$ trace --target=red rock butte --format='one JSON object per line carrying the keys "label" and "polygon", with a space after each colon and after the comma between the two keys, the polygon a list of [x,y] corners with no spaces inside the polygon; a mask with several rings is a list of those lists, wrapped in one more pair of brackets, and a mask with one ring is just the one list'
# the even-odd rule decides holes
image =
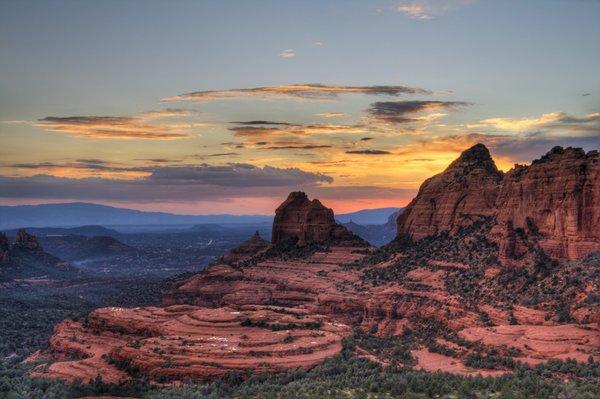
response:
{"label": "red rock butte", "polygon": [[337,239],[344,240],[352,240],[357,238],[345,228],[335,222],[333,210],[324,206],[318,199],[309,200],[308,196],[303,192],[291,192],[288,197],[276,210],[273,224],[272,235],[272,244],[278,244],[287,240],[293,239],[297,240],[297,246],[303,246],[314,243],[325,243]]}
{"label": "red rock butte", "polygon": [[586,153],[581,149],[555,147],[546,155],[527,166],[517,165],[505,175],[498,171],[487,148],[480,143],[465,151],[443,172],[428,179],[423,183],[417,195],[397,219],[398,233],[407,235],[417,240],[441,232],[455,232],[460,228],[487,217],[493,217],[496,223],[490,235],[500,246],[501,259],[507,263],[512,259],[522,257],[526,244],[518,241],[518,233],[523,232],[538,243],[548,255],[558,258],[577,259],[600,249],[600,156],[597,150]]}
{"label": "red rock butte", "polygon": [[[530,166],[518,166],[505,175],[498,171],[485,146],[479,144],[466,151],[442,173],[426,180],[398,222],[399,238],[377,251],[336,223],[332,210],[296,191],[277,208],[271,244],[256,235],[198,274],[175,283],[162,299],[164,307],[97,309],[84,321],[65,320],[56,327],[48,350],[35,354],[31,360],[46,361],[31,372],[33,376],[86,381],[100,373],[106,382],[128,381],[141,373],[155,383],[222,378],[231,372],[266,373],[311,367],[341,351],[343,339],[356,328],[384,338],[410,333],[416,337],[411,352],[418,369],[473,375],[497,375],[511,371],[507,368],[489,370],[467,365],[471,355],[492,352],[532,366],[553,359],[600,360],[600,310],[593,299],[600,283],[600,264],[597,254],[578,261],[556,261],[547,256],[577,258],[600,248],[598,237],[598,163],[598,152],[556,148]],[[358,346],[355,354],[385,365],[386,361]]]}

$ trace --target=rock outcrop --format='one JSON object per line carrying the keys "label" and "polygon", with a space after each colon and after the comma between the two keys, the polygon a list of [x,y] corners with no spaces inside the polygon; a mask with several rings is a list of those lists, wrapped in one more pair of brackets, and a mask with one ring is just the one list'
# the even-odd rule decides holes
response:
{"label": "rock outcrop", "polygon": [[597,150],[586,153],[581,149],[556,147],[540,159],[527,166],[517,165],[505,175],[498,171],[486,147],[479,143],[466,151],[443,172],[425,181],[414,199],[397,219],[398,233],[407,235],[416,240],[441,232],[452,232],[483,218],[493,218],[496,224],[491,235],[500,247],[500,257],[506,265],[511,263],[511,259],[521,258],[535,242],[549,255],[556,258],[578,259],[600,248],[600,156]]}
{"label": "rock outcrop", "polygon": [[4,234],[0,234],[0,281],[7,281],[18,280],[42,277],[49,278],[60,278],[72,276],[75,271],[71,265],[52,255],[44,251],[37,238],[20,228],[11,243]]}
{"label": "rock outcrop", "polygon": [[36,237],[30,234],[24,229],[19,229],[15,237],[12,247],[15,249],[22,249],[30,251],[39,253],[44,252]]}
{"label": "rock outcrop", "polygon": [[[132,379],[133,375],[145,374],[152,383],[179,382],[189,380],[208,380],[227,377],[231,372],[257,374],[309,368],[340,351],[342,338],[350,333],[349,326],[332,322],[328,317],[308,314],[303,310],[278,307],[247,306],[234,309],[225,307],[213,309],[190,306],[172,306],[164,308],[104,308],[95,310],[88,316],[86,325],[74,320],[66,320],[57,325],[50,341],[50,350],[54,357],[52,364],[35,368],[30,374],[35,377],[58,378],[70,381],[78,380],[88,382],[100,374],[105,382],[117,383]],[[40,360],[45,356],[38,354],[30,359]]]}
{"label": "rock outcrop", "polygon": [[276,209],[272,232],[272,243],[277,244],[292,239],[297,239],[297,246],[303,246],[315,243],[326,243],[335,240],[344,240],[353,241],[359,239],[345,228],[335,222],[333,210],[324,206],[318,199],[309,200],[308,196],[303,192],[292,192],[284,202]]}
{"label": "rock outcrop", "polygon": [[406,208],[397,220],[398,233],[407,235],[416,240],[444,231],[452,231],[470,224],[474,221],[494,214],[496,201],[502,176],[491,157],[487,148],[480,143],[463,152],[445,171],[426,180],[421,186],[417,195]]}
{"label": "rock outcrop", "polygon": [[600,156],[597,150],[586,153],[581,149],[555,147],[548,153],[528,166],[517,166],[508,173],[503,180],[497,203],[496,219],[497,224],[493,230],[501,247],[501,256],[507,259],[514,258],[519,252],[515,244],[516,233],[524,233],[530,237],[534,237],[547,254],[556,258],[576,259],[600,249]]}
{"label": "rock outcrop", "polygon": [[9,257],[10,242],[9,241],[6,236],[2,233],[0,233],[0,265],[4,263],[8,263]]}
{"label": "rock outcrop", "polygon": [[221,258],[221,261],[228,264],[236,264],[249,259],[267,250],[271,245],[269,241],[263,240],[257,230],[254,235],[249,239],[231,250]]}

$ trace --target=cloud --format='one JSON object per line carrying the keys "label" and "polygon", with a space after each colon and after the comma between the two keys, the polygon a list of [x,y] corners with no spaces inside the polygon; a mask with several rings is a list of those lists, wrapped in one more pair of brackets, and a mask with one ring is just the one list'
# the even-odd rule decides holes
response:
{"label": "cloud", "polygon": [[372,155],[381,155],[390,154],[390,152],[389,151],[379,150],[366,149],[364,150],[354,150],[346,151],[347,154],[353,154]]}
{"label": "cloud", "polygon": [[279,57],[288,59],[291,58],[295,57],[295,53],[293,49],[285,49],[287,50],[283,50],[280,54],[279,52]]}
{"label": "cloud", "polygon": [[362,141],[369,141],[375,139],[372,137],[363,137],[359,140]]}
{"label": "cloud", "polygon": [[[379,121],[398,124],[425,121],[429,121],[432,117],[418,117],[414,115],[423,112],[443,109],[452,110],[470,104],[466,102],[448,101],[386,101],[384,102],[374,102],[367,111],[372,117]],[[437,113],[432,115],[437,119],[441,114]]]}
{"label": "cloud", "polygon": [[280,122],[261,120],[253,120],[249,121],[235,121],[231,122],[232,124],[247,125],[251,126],[256,125],[265,125],[286,126],[299,126],[299,125],[286,122]]}
{"label": "cloud", "polygon": [[324,43],[321,41],[315,41],[314,44],[315,46],[320,47],[324,46]]}
{"label": "cloud", "polygon": [[177,166],[147,168],[149,173],[145,177],[131,179],[83,178],[79,179],[46,175],[38,175],[27,177],[13,177],[0,175],[0,198],[15,198],[103,200],[151,202],[170,201],[175,202],[198,201],[205,199],[220,200],[226,198],[253,195],[263,196],[270,192],[283,194],[297,187],[312,187],[333,182],[332,178],[324,174],[308,172],[297,168],[279,168],[268,166],[261,167],[241,163],[221,166],[215,165]]}
{"label": "cloud", "polygon": [[298,145],[289,145],[275,146],[263,147],[264,149],[269,150],[279,150],[300,149],[315,149],[332,148],[332,146],[330,145],[305,144],[300,144]]}
{"label": "cloud", "polygon": [[427,20],[433,17],[431,8],[425,3],[420,3],[414,2],[412,3],[403,3],[397,6],[397,11],[405,14],[409,16],[410,18],[415,19]]}
{"label": "cloud", "polygon": [[319,113],[316,115],[322,117],[327,118],[332,118],[341,117],[347,115],[343,112],[321,112],[323,113]]}
{"label": "cloud", "polygon": [[250,125],[244,126],[239,126],[228,128],[237,137],[243,138],[247,143],[251,143],[257,140],[263,141],[268,138],[282,139],[303,136],[338,134],[343,133],[364,133],[367,129],[366,127],[355,125],[319,124],[300,125],[281,123],[276,124],[278,127],[270,127],[274,124],[261,126]]}
{"label": "cloud", "polygon": [[182,114],[164,110],[162,111],[153,111],[135,116],[77,116],[61,117],[49,116],[31,123],[35,126],[48,130],[67,134],[78,137],[101,139],[133,139],[166,140],[182,139],[190,136],[189,128],[195,126],[190,124],[152,123],[148,120],[166,116],[178,116]]}
{"label": "cloud", "polygon": [[225,153],[217,153],[206,155],[209,157],[213,157],[230,156],[237,156],[241,154],[233,152],[232,152],[229,152]]}
{"label": "cloud", "polygon": [[515,118],[502,117],[485,119],[474,124],[466,125],[471,129],[491,128],[503,131],[512,132],[549,131],[554,130],[559,132],[575,131],[585,134],[600,134],[600,112],[590,113],[583,117],[576,117],[563,112],[554,112],[541,115],[537,117]]}
{"label": "cloud", "polygon": [[403,2],[396,6],[396,11],[405,15],[412,19],[425,21],[433,19],[438,16],[446,13],[454,9],[474,3],[476,0],[424,0],[422,1]]}
{"label": "cloud", "polygon": [[329,85],[314,83],[312,84],[300,84],[273,86],[267,86],[251,88],[243,88],[223,90],[200,91],[192,92],[165,98],[161,101],[190,101],[195,102],[234,99],[247,98],[271,98],[321,100],[333,99],[342,94],[356,94],[379,95],[398,96],[404,94],[431,94],[431,91],[420,88],[405,86],[390,85],[376,86],[351,86]]}

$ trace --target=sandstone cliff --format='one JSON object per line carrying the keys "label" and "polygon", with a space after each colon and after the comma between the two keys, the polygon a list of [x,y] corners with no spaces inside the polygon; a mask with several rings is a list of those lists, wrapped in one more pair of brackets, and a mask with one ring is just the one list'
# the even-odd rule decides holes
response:
{"label": "sandstone cliff", "polygon": [[597,151],[592,151],[587,154],[581,149],[555,147],[546,155],[527,166],[517,166],[509,172],[503,180],[496,207],[496,225],[493,230],[500,244],[501,256],[509,258],[519,254],[515,246],[515,232],[523,232],[528,236],[534,236],[546,253],[552,257],[574,259],[582,257],[593,251],[600,249],[600,157]]}
{"label": "sandstone cliff", "polygon": [[407,234],[417,240],[444,231],[451,231],[469,224],[475,220],[494,215],[495,205],[502,176],[491,157],[487,148],[480,143],[463,152],[445,171],[426,180],[421,186],[417,195],[397,219],[398,233]]}
{"label": "sandstone cliff", "polygon": [[504,263],[510,263],[511,259],[520,258],[534,245],[539,245],[549,255],[556,258],[576,259],[600,249],[600,156],[596,150],[586,154],[582,149],[556,147],[540,159],[527,166],[517,165],[504,176],[498,171],[486,147],[479,143],[466,151],[443,172],[425,181],[416,196],[397,220],[398,232],[417,240],[443,231],[452,232],[482,218],[491,217],[496,221],[491,236],[500,246],[500,257]]}

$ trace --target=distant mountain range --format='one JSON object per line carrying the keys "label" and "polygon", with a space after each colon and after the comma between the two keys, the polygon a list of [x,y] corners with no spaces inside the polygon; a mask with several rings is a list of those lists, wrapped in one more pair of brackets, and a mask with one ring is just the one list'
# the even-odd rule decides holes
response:
{"label": "distant mountain range", "polygon": [[350,213],[336,215],[335,218],[339,223],[346,223],[353,222],[360,225],[375,225],[387,223],[390,216],[395,213],[402,210],[404,208],[389,207],[387,208],[365,209]]}
{"label": "distant mountain range", "polygon": [[[237,215],[225,214],[203,215],[182,215],[160,212],[149,212],[88,203],[78,203],[71,203],[12,206],[0,206],[0,229],[7,230],[25,227],[29,228],[42,227],[66,227],[96,225],[107,226],[159,225],[182,225],[215,224],[219,225],[244,224],[271,224],[274,216],[268,215]],[[339,223],[353,222],[359,224],[384,224],[390,215],[401,208],[381,208],[379,209],[369,209],[335,216]],[[77,232],[87,236],[99,234],[88,232]],[[57,235],[65,232],[56,231]]]}
{"label": "distant mountain range", "polygon": [[0,206],[0,229],[10,229],[22,227],[66,227],[88,225],[169,225],[186,224],[190,225],[211,223],[218,224],[249,224],[271,222],[273,217],[265,215],[181,215],[159,212],[148,212],[88,203],[64,203],[60,204],[25,205],[21,206]]}

